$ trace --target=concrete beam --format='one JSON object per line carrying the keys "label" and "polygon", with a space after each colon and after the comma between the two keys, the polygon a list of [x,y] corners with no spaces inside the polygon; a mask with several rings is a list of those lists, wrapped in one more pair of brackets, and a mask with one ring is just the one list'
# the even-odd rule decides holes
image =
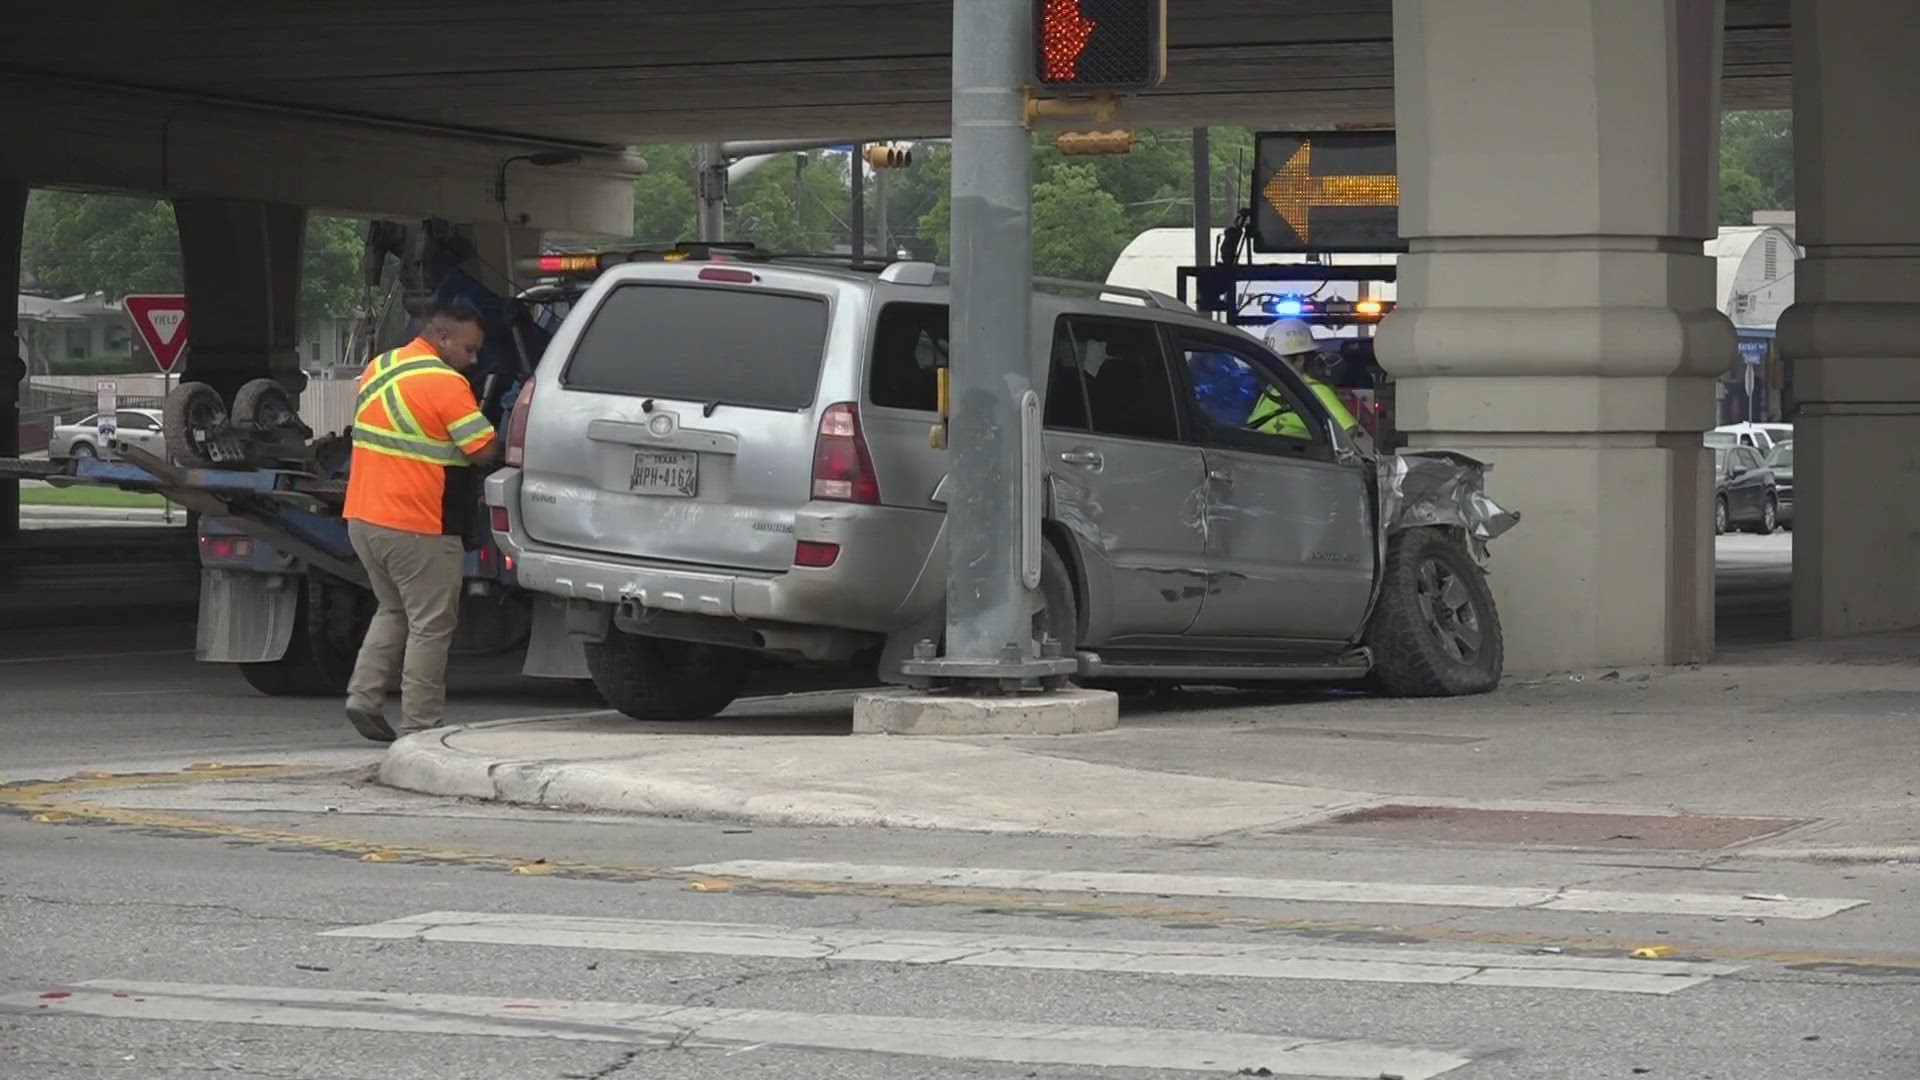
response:
{"label": "concrete beam", "polygon": [[443,217],[455,221],[509,220],[532,228],[623,236],[631,232],[633,162],[589,147],[582,165],[548,168],[518,163],[508,170],[506,206],[496,198],[501,166],[512,156],[553,148],[505,138],[410,132],[341,121],[206,105],[184,105],[142,95],[38,84],[8,84],[9,108],[0,111],[0,175],[17,177],[31,186],[95,189],[171,197],[249,199],[299,205],[321,212],[395,218]]}
{"label": "concrete beam", "polygon": [[1715,234],[1720,3],[1715,0],[1537,0],[1521,9],[1505,0],[1395,1],[1402,234],[1412,246],[1400,263],[1399,309],[1379,328],[1379,360],[1396,379],[1396,422],[1415,447],[1452,447],[1492,462],[1488,493],[1524,514],[1523,525],[1493,544],[1492,584],[1505,626],[1508,670],[1530,672],[1700,660],[1711,652],[1713,608],[1710,457],[1700,437],[1712,420],[1713,379],[1735,356],[1733,328],[1714,305],[1714,269],[1701,244]]}
{"label": "concrete beam", "polygon": [[1778,320],[1779,348],[1795,365],[1795,484],[1792,619],[1794,637],[1838,636],[1920,625],[1920,504],[1905,496],[1920,465],[1920,216],[1909,181],[1920,160],[1920,78],[1911,50],[1920,42],[1905,0],[1796,1],[1793,5],[1797,238],[1807,251],[1797,270],[1796,302]]}
{"label": "concrete beam", "polygon": [[253,378],[273,377],[297,398],[306,383],[298,354],[298,311],[306,215],[299,206],[253,200],[178,197],[174,201],[187,300],[192,317],[191,341],[182,372],[182,381],[209,383],[231,404],[238,389]]}
{"label": "concrete beam", "polygon": [[[0,456],[17,456],[20,451],[20,412],[18,403],[27,372],[18,338],[18,291],[23,226],[29,187],[15,178],[0,178],[0,332],[0,410]],[[0,479],[0,540],[17,538],[20,527],[19,481]]]}

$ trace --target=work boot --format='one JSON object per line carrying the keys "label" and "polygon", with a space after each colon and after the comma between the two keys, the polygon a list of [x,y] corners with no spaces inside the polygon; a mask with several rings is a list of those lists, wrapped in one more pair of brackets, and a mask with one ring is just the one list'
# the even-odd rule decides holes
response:
{"label": "work boot", "polygon": [[368,740],[380,743],[392,743],[397,736],[386,720],[379,712],[364,709],[349,705],[345,711],[347,717],[357,731]]}

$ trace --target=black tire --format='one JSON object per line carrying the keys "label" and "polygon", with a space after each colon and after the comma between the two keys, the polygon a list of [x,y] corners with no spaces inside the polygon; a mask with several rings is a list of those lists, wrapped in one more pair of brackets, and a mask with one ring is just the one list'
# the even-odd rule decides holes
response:
{"label": "black tire", "polygon": [[163,431],[168,458],[174,463],[186,467],[212,467],[217,463],[208,455],[207,442],[228,425],[228,411],[218,392],[205,383],[183,383],[166,397],[163,407]]}
{"label": "black tire", "polygon": [[1043,543],[1040,589],[1042,608],[1035,613],[1033,620],[1034,640],[1039,643],[1048,634],[1059,642],[1063,656],[1073,657],[1079,639],[1078,608],[1073,582],[1064,560],[1053,543]]}
{"label": "black tire", "polygon": [[1722,496],[1715,499],[1714,535],[1724,535],[1729,530],[1731,523],[1730,511],[1727,498]]}
{"label": "black tire", "polygon": [[373,606],[372,596],[359,588],[310,575],[297,602],[294,627],[284,654],[276,661],[237,665],[244,680],[255,690],[273,697],[344,697]]}
{"label": "black tire", "polygon": [[251,424],[266,428],[277,428],[299,423],[297,406],[284,387],[273,379],[263,378],[252,380],[243,385],[236,394],[231,414],[235,424]]}
{"label": "black tire", "polygon": [[1490,589],[1481,572],[1459,539],[1439,529],[1415,528],[1396,534],[1389,543],[1381,597],[1364,639],[1373,653],[1375,682],[1390,694],[1408,697],[1451,696],[1485,693],[1497,687],[1504,664],[1503,636]]}
{"label": "black tire", "polygon": [[83,442],[77,442],[70,449],[69,456],[74,459],[92,459],[98,456],[97,451],[91,443]]}
{"label": "black tire", "polygon": [[587,665],[595,688],[610,707],[633,719],[649,721],[691,721],[708,719],[720,713],[741,694],[756,664],[751,652],[704,644],[635,636],[615,630],[602,642],[588,642],[585,647]]}
{"label": "black tire", "polygon": [[1749,527],[1749,531],[1758,535],[1764,536],[1772,534],[1778,526],[1778,506],[1776,496],[1768,495],[1765,500],[1761,516],[1754,525]]}

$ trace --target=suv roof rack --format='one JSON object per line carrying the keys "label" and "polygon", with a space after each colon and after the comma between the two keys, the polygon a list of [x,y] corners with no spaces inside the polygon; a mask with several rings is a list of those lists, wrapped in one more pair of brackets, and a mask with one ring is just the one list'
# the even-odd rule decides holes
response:
{"label": "suv roof rack", "polygon": [[[1031,282],[1039,288],[1106,295],[1123,296],[1139,300],[1146,306],[1162,310],[1191,311],[1190,307],[1172,296],[1149,289],[1037,275]],[[927,286],[949,282],[951,269],[933,263],[920,261],[901,261],[889,264],[880,274],[881,280],[897,284]]]}

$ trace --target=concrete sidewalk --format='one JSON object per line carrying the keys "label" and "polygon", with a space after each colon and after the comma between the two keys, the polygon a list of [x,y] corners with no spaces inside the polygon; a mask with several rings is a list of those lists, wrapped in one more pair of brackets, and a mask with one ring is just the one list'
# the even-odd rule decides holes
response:
{"label": "concrete sidewalk", "polygon": [[1920,859],[1920,636],[1916,632],[1750,650],[1701,669],[1583,673],[1515,683],[1479,698],[1409,701],[1361,696],[1187,692],[1129,700],[1117,732],[1054,738],[899,738],[850,736],[850,694],[811,694],[744,701],[720,719],[700,724],[640,724],[602,712],[457,727],[405,738],[390,748],[379,775],[393,786],[426,793],[538,805],[787,824],[860,825],[1192,839],[1237,832],[1291,830],[1382,805],[1783,819],[1779,828],[1738,850],[1790,858]]}

